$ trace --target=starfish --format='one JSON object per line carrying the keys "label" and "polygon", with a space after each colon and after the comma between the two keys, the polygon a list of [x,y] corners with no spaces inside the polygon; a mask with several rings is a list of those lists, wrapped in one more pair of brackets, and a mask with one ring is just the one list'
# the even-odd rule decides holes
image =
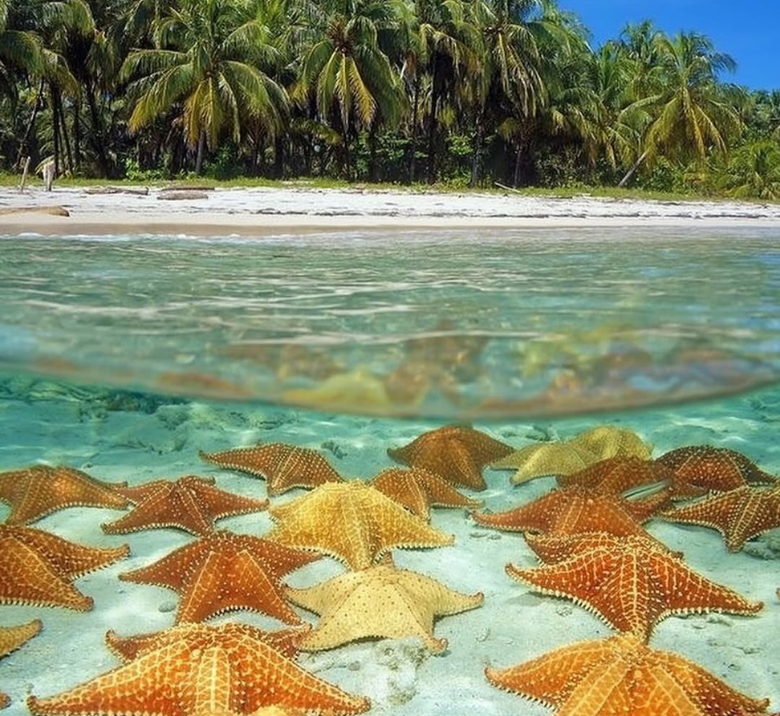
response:
{"label": "starfish", "polygon": [[318,551],[342,561],[353,569],[362,569],[370,566],[383,554],[392,548],[429,548],[453,544],[454,538],[434,529],[373,487],[360,480],[342,483],[331,483],[320,486],[311,492],[283,505],[270,508],[271,517],[279,523],[267,534],[268,538],[289,546]]}
{"label": "starfish", "polygon": [[268,495],[274,496],[296,487],[311,488],[329,482],[339,482],[343,479],[321,454],[312,449],[281,443],[271,443],[252,447],[240,448],[214,453],[198,452],[200,457],[223,468],[244,472],[266,479]]}
{"label": "starfish", "polygon": [[213,486],[214,480],[188,475],[174,480],[156,480],[133,487],[122,488],[121,492],[137,505],[130,513],[111,523],[101,525],[103,531],[110,535],[164,527],[174,527],[199,536],[214,531],[214,521],[223,517],[251,513],[268,508],[268,501],[246,497],[221,490]]}
{"label": "starfish", "polygon": [[6,520],[6,524],[26,524],[37,520],[55,511],[70,507],[104,507],[121,509],[128,505],[128,500],[116,492],[114,488],[123,487],[126,483],[115,484],[103,483],[76,469],[64,466],[52,467],[45,465],[36,465],[28,468],[0,473],[0,501],[12,506],[11,512]]}
{"label": "starfish", "polygon": [[482,491],[487,487],[481,472],[483,467],[513,452],[511,447],[469,426],[450,425],[423,433],[410,443],[402,447],[388,449],[388,455],[394,460],[411,466],[425,469],[440,475],[456,486],[460,486]]}
{"label": "starfish", "polygon": [[567,535],[601,531],[620,536],[635,535],[648,536],[640,524],[650,518],[667,499],[666,494],[660,493],[641,501],[630,501],[615,495],[594,493],[589,489],[581,487],[571,487],[561,490],[554,490],[527,504],[502,512],[491,514],[473,512],[473,517],[478,524],[502,530],[544,532],[556,535]]}
{"label": "starfish", "polygon": [[682,560],[651,540],[640,536],[618,537],[600,533],[584,535],[570,545],[570,556],[550,565],[529,569],[520,569],[509,563],[505,568],[509,576],[534,587],[543,594],[568,597],[587,609],[596,613],[613,628],[622,631],[634,631],[647,639],[655,624],[670,615],[716,611],[740,614],[755,614],[763,607],[762,603],[749,601],[732,590],[710,581],[691,570]]}
{"label": "starfish", "polygon": [[568,475],[582,470],[598,461],[597,456],[585,448],[581,446],[558,442],[548,442],[544,443],[528,445],[491,464],[491,469],[512,469],[516,471],[510,479],[512,484],[520,484],[541,476],[552,475]]}
{"label": "starfish", "polygon": [[[160,631],[126,637],[121,637],[111,630],[106,633],[105,639],[109,650],[125,663],[129,662],[149,652],[161,649],[192,633],[191,624],[181,624]],[[226,635],[246,636],[265,642],[286,657],[294,658],[300,653],[300,640],[311,631],[311,626],[307,624],[301,626],[272,631],[268,631],[240,622],[228,622],[220,626],[221,634]]]}
{"label": "starfish", "polygon": [[369,371],[360,368],[349,372],[341,372],[330,376],[313,387],[298,387],[282,390],[279,395],[280,401],[286,404],[312,408],[322,410],[385,415],[393,412],[397,407],[388,394],[381,380]]}
{"label": "starfish", "polygon": [[657,650],[643,644],[639,634],[625,633],[603,640],[584,641],[562,647],[530,661],[503,670],[487,668],[484,673],[491,684],[554,708],[557,714],[571,716],[602,716],[619,713],[634,716],[753,716],[765,713],[769,700],[757,700],[741,694],[696,664],[673,653]]}
{"label": "starfish", "polygon": [[421,468],[389,468],[375,475],[369,483],[378,490],[403,506],[415,515],[430,521],[430,506],[477,508],[482,503],[462,495],[440,475]]}
{"label": "starfish", "polygon": [[216,626],[193,624],[180,627],[171,640],[141,653],[135,659],[66,692],[48,698],[28,697],[28,707],[35,716],[68,716],[78,714],[105,716],[116,714],[154,714],[158,716],[215,716],[252,714],[262,707],[277,706],[283,709],[297,709],[314,714],[353,714],[365,712],[370,706],[368,699],[351,695],[309,673],[265,641],[228,625]]}
{"label": "starfish", "polygon": [[[37,619],[25,624],[11,627],[0,627],[0,659],[19,648],[25,643],[37,635],[41,630],[43,625],[41,620]],[[0,692],[0,709],[5,708],[9,705],[10,699],[7,694]]]}
{"label": "starfish", "polygon": [[511,468],[517,470],[510,480],[514,484],[520,484],[542,476],[550,475],[567,476],[582,470],[606,458],[621,457],[635,457],[647,460],[650,456],[651,448],[635,432],[606,425],[602,425],[583,432],[566,441],[550,442],[525,446],[490,466],[495,469]]}
{"label": "starfish", "polygon": [[656,459],[656,462],[672,470],[687,489],[681,496],[698,496],[710,491],[727,491],[749,484],[771,484],[776,481],[773,476],[759,469],[756,464],[743,454],[733,450],[703,445],[682,447],[668,452]]}
{"label": "starfish", "polygon": [[362,638],[419,636],[431,652],[439,653],[447,648],[447,640],[433,638],[433,623],[435,617],[455,614],[482,605],[483,594],[467,595],[453,591],[429,577],[407,570],[398,570],[390,562],[354,572],[348,572],[306,589],[286,588],[286,595],[292,602],[322,616],[321,621],[310,634],[304,637],[300,644],[301,649],[312,651],[328,649]]}
{"label": "starfish", "polygon": [[121,580],[166,587],[179,593],[181,598],[175,622],[198,622],[230,610],[247,609],[269,615],[287,623],[297,624],[302,621],[283,599],[279,580],[296,569],[319,559],[317,555],[290,548],[275,542],[250,535],[241,535],[223,530],[219,530],[175,550],[149,566],[118,575]]}
{"label": "starfish", "polygon": [[723,534],[728,552],[738,552],[747,540],[780,525],[780,484],[770,488],[762,488],[745,485],[727,492],[715,494],[701,501],[663,512],[659,516],[665,520],[706,526],[718,530]]}
{"label": "starfish", "polygon": [[115,548],[96,548],[74,543],[44,531],[28,527],[0,525],[0,604],[21,604],[43,606],[61,606],[85,612],[93,607],[93,600],[79,592],[70,582],[90,572],[113,563],[129,554],[129,548],[126,544]]}
{"label": "starfish", "polygon": [[579,486],[604,494],[620,494],[635,488],[655,485],[669,487],[668,495],[677,494],[679,479],[670,469],[655,461],[643,459],[632,456],[618,456],[601,460],[575,473],[557,476],[557,482],[562,487]]}
{"label": "starfish", "polygon": [[445,319],[438,322],[431,332],[405,340],[399,345],[404,354],[400,363],[385,377],[384,385],[390,399],[400,405],[408,404],[419,405],[432,390],[436,390],[454,405],[462,404],[461,388],[465,384],[472,383],[485,373],[481,363],[481,355],[489,340],[487,336],[459,333],[454,322]]}
{"label": "starfish", "polygon": [[652,452],[652,446],[645,442],[638,434],[631,430],[610,425],[600,425],[580,433],[569,440],[569,444],[580,446],[592,453],[600,460],[613,457],[636,457],[643,460],[649,459]]}

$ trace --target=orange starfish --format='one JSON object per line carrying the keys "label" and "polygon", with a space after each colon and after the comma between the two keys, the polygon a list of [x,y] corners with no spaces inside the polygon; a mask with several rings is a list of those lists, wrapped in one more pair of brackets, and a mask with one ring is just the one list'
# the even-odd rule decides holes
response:
{"label": "orange starfish", "polygon": [[197,452],[200,457],[223,468],[251,474],[266,479],[268,495],[274,496],[296,487],[311,488],[329,482],[341,482],[342,478],[320,453],[314,450],[283,443],[271,443],[263,445],[234,449],[213,453]]}
{"label": "orange starfish", "polygon": [[360,481],[322,485],[311,492],[283,505],[271,507],[270,516],[279,523],[267,534],[268,538],[293,547],[318,551],[346,563],[351,569],[361,569],[371,566],[381,555],[394,548],[429,548],[453,544],[454,538],[435,529],[368,484]]}
{"label": "orange starfish", "polygon": [[122,487],[127,483],[110,484],[101,482],[78,470],[64,466],[52,467],[45,465],[36,465],[23,469],[0,473],[0,501],[12,506],[11,512],[6,520],[6,524],[23,524],[35,521],[55,511],[70,507],[104,507],[121,509],[127,507],[129,501],[113,488]]}
{"label": "orange starfish", "polygon": [[619,494],[637,487],[655,484],[669,486],[668,494],[675,494],[675,488],[679,480],[673,471],[663,465],[652,460],[643,459],[632,456],[618,456],[602,460],[569,475],[559,475],[556,479],[561,487],[580,486],[605,494]]}
{"label": "orange starfish", "polygon": [[723,533],[728,551],[733,552],[739,551],[747,540],[780,525],[780,485],[770,488],[762,488],[745,485],[727,492],[715,494],[701,501],[663,512],[659,516],[665,520],[700,525],[715,529]]}
{"label": "orange starfish", "polygon": [[149,566],[118,575],[121,580],[167,587],[179,593],[181,598],[176,617],[177,622],[198,622],[227,611],[245,609],[267,614],[287,623],[298,624],[302,620],[286,603],[281,593],[280,579],[298,568],[317,560],[320,556],[283,546],[275,542],[250,535],[241,535],[223,530],[219,530],[175,550]]}
{"label": "orange starfish", "polygon": [[440,475],[453,484],[478,490],[484,490],[486,486],[481,470],[487,465],[513,452],[513,448],[469,426],[449,425],[424,433],[408,444],[402,447],[388,449],[388,455],[394,460],[411,466],[425,469]]}
{"label": "orange starfish", "polygon": [[503,670],[487,668],[484,673],[491,684],[554,708],[556,713],[574,716],[602,716],[619,713],[634,716],[752,716],[765,713],[769,700],[757,700],[741,694],[694,663],[670,652],[656,650],[642,643],[640,635],[625,633],[603,640],[585,641],[562,647],[528,662]]}
{"label": "orange starfish", "polygon": [[173,527],[198,535],[204,535],[214,530],[214,521],[223,517],[251,513],[268,508],[268,501],[251,498],[224,491],[214,487],[214,480],[188,475],[174,480],[156,480],[133,487],[121,488],[121,493],[137,504],[130,513],[115,521],[101,526],[106,534],[117,534],[164,527]]}
{"label": "orange starfish", "polygon": [[[105,636],[107,648],[125,663],[129,662],[149,652],[163,648],[192,633],[191,624],[182,624],[161,631],[124,637],[120,636],[110,629]],[[306,624],[301,626],[272,631],[267,631],[248,624],[237,622],[228,622],[220,626],[221,633],[225,635],[233,634],[263,641],[288,658],[294,658],[300,652],[300,641],[310,633],[312,625]]]}
{"label": "orange starfish", "polygon": [[421,468],[404,469],[400,468],[389,468],[380,472],[370,480],[369,484],[406,508],[413,514],[426,520],[430,520],[430,506],[455,507],[475,508],[480,506],[481,502],[462,495],[440,475]]}
{"label": "orange starfish", "polygon": [[[0,658],[1,658],[16,650],[39,633],[43,626],[41,620],[37,619],[28,623],[11,627],[0,627]],[[10,699],[7,694],[0,692],[0,709],[6,708],[10,704]]]}
{"label": "orange starfish", "polygon": [[126,544],[115,548],[94,548],[71,542],[44,531],[28,527],[0,525],[0,604],[23,604],[45,606],[61,606],[81,611],[90,610],[94,604],[92,598],[85,596],[72,585],[71,581],[90,572],[113,563],[129,554],[129,548]]}
{"label": "orange starfish", "polygon": [[502,512],[492,514],[482,513],[473,513],[473,518],[481,525],[508,531],[527,531],[546,532],[557,535],[567,535],[601,531],[616,535],[647,535],[640,523],[650,518],[667,499],[666,495],[661,493],[640,501],[627,500],[616,495],[595,493],[584,487],[571,487],[561,490],[554,490],[527,504]]}
{"label": "orange starfish", "polygon": [[672,470],[688,489],[684,496],[698,496],[710,491],[727,491],[749,484],[771,484],[775,482],[774,477],[758,468],[754,462],[744,455],[734,450],[703,445],[682,447],[668,452],[656,459],[656,462]]}
{"label": "orange starfish", "polygon": [[173,639],[143,652],[133,660],[68,691],[48,698],[28,697],[28,707],[34,716],[67,716],[86,713],[101,716],[117,714],[153,714],[161,716],[215,716],[252,714],[266,706],[277,706],[283,709],[299,709],[308,713],[333,715],[362,713],[370,707],[368,699],[351,695],[309,673],[265,641],[228,625],[216,626],[194,624],[178,627]]}
{"label": "orange starfish", "polygon": [[655,624],[670,615],[716,611],[740,614],[754,614],[764,607],[762,603],[749,601],[732,590],[710,581],[694,572],[679,558],[653,541],[641,536],[616,537],[602,533],[583,535],[569,542],[570,556],[551,565],[529,569],[520,569],[510,564],[505,567],[508,575],[537,589],[544,594],[569,597],[585,608],[598,614],[612,627],[621,631],[634,631],[647,639]]}

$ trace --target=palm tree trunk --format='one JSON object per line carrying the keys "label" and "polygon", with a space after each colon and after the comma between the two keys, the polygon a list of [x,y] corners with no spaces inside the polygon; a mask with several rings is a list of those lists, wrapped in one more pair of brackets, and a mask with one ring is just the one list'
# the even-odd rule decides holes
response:
{"label": "palm tree trunk", "polygon": [[54,99],[54,85],[50,82],[50,91],[52,98],[52,127],[53,141],[54,163],[54,172],[55,176],[58,176],[60,172],[60,140],[58,128],[58,106]]}
{"label": "palm tree trunk", "polygon": [[374,183],[378,182],[377,161],[376,155],[377,153],[376,122],[373,122],[369,130],[368,141],[369,154],[368,167],[368,175],[369,182]]}
{"label": "palm tree trunk", "polygon": [[433,184],[436,178],[435,157],[435,135],[437,119],[436,114],[438,102],[438,97],[434,92],[431,99],[431,114],[429,119],[427,157],[427,178],[428,184]]}
{"label": "palm tree trunk", "polygon": [[475,187],[481,179],[482,167],[482,157],[484,149],[485,123],[486,106],[483,104],[477,117],[472,164],[472,173],[470,183],[470,187]]}
{"label": "palm tree trunk", "polygon": [[89,134],[90,138],[90,142],[96,154],[98,162],[99,169],[103,177],[108,177],[110,173],[110,164],[103,135],[99,112],[92,89],[91,82],[85,87],[85,93],[87,98],[92,125],[92,130]]}
{"label": "palm tree trunk", "polygon": [[202,175],[202,170],[205,151],[206,138],[205,131],[201,129],[198,142],[197,150],[195,171],[197,175]]}
{"label": "palm tree trunk", "polygon": [[70,140],[67,127],[67,119],[63,107],[61,90],[57,86],[56,91],[53,87],[53,101],[57,107],[57,120],[55,130],[60,131],[62,140],[65,150],[65,156],[67,163],[67,169],[71,174],[73,170],[73,159]]}
{"label": "palm tree trunk", "polygon": [[80,95],[77,95],[74,101],[73,114],[73,128],[74,150],[75,169],[77,173],[80,171],[81,165],[81,138],[80,115],[80,110],[81,102]]}
{"label": "palm tree trunk", "polygon": [[621,180],[618,185],[619,189],[625,187],[628,182],[638,169],[642,162],[646,159],[648,153],[647,150],[643,152],[632,166]]}
{"label": "palm tree trunk", "polygon": [[419,75],[416,75],[414,83],[413,104],[411,130],[410,157],[409,171],[410,183],[414,184],[416,176],[416,162],[417,140],[417,128],[419,108],[419,96],[420,82]]}
{"label": "palm tree trunk", "polygon": [[349,139],[347,127],[343,127],[343,135],[342,133],[344,147],[345,167],[347,181],[351,181],[352,177],[351,156]]}
{"label": "palm tree trunk", "polygon": [[30,136],[32,132],[39,112],[42,105],[43,95],[45,87],[45,81],[41,80],[32,113],[24,135],[19,146],[16,162],[16,166],[20,166],[22,156],[26,153],[26,149]]}

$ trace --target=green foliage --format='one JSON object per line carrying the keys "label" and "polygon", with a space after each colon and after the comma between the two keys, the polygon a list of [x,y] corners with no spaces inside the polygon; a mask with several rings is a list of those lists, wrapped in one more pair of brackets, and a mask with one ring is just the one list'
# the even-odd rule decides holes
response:
{"label": "green foliage", "polygon": [[780,90],[751,93],[726,82],[734,60],[716,50],[709,38],[692,31],[669,37],[648,21],[631,27],[595,51],[587,42],[587,29],[553,0],[103,0],[0,0],[0,169],[14,169],[21,157],[30,156],[34,164],[52,155],[61,174],[72,177],[109,176],[143,183],[203,171],[216,180],[288,178],[416,183],[422,177],[449,187],[536,186],[570,190],[629,183],[645,191],[694,192],[777,200],[780,129]]}

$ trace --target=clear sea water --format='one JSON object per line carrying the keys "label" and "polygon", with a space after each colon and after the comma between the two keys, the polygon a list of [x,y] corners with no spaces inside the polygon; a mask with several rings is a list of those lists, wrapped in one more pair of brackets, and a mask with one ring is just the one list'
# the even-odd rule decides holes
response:
{"label": "clear sea water", "polygon": [[[0,237],[0,472],[42,462],[75,466],[101,479],[137,482],[192,473],[215,476],[219,487],[264,497],[263,481],[217,470],[200,462],[196,452],[276,440],[320,449],[343,476],[366,479],[391,463],[385,451],[449,421],[468,422],[517,447],[541,440],[564,439],[598,423],[630,427],[654,445],[654,456],[683,445],[708,444],[737,449],[772,474],[780,473],[780,231],[655,229],[635,230],[473,231],[286,235],[259,239],[142,236],[66,237]],[[486,593],[483,608],[436,622],[436,633],[450,639],[450,650],[442,657],[423,657],[415,644],[361,643],[301,659],[305,667],[352,692],[370,696],[376,713],[424,715],[479,709],[482,714],[544,714],[550,710],[489,687],[481,673],[486,665],[509,666],[572,641],[609,636],[610,630],[592,615],[565,601],[533,594],[504,575],[504,563],[535,563],[519,535],[484,535],[462,511],[434,511],[433,524],[457,537],[450,551],[398,554],[398,564],[429,574],[462,591]],[[25,694],[52,695],[117,665],[101,641],[107,628],[127,634],[170,627],[176,595],[166,589],[118,583],[116,574],[148,563],[189,539],[168,529],[128,535],[131,559],[78,581],[79,588],[95,597],[95,609],[85,615],[52,608],[0,606],[0,626],[40,616],[45,625],[43,634],[0,662],[0,688],[13,698],[9,713],[26,713]],[[780,680],[773,655],[780,630],[779,529],[754,540],[740,553],[729,555],[716,531],[660,523],[649,526],[705,575],[767,605],[757,618],[722,615],[667,619],[656,628],[651,645],[680,652],[747,694],[772,699],[771,709],[780,710]],[[96,546],[120,544],[120,538],[103,535],[98,524],[117,518],[113,511],[79,508],[57,512],[34,525]],[[505,509],[551,489],[549,478],[512,488],[506,472],[485,470],[489,490],[479,495],[489,509]],[[220,526],[262,534],[271,521],[265,515],[227,519]],[[230,618],[256,619],[240,611]]]}

